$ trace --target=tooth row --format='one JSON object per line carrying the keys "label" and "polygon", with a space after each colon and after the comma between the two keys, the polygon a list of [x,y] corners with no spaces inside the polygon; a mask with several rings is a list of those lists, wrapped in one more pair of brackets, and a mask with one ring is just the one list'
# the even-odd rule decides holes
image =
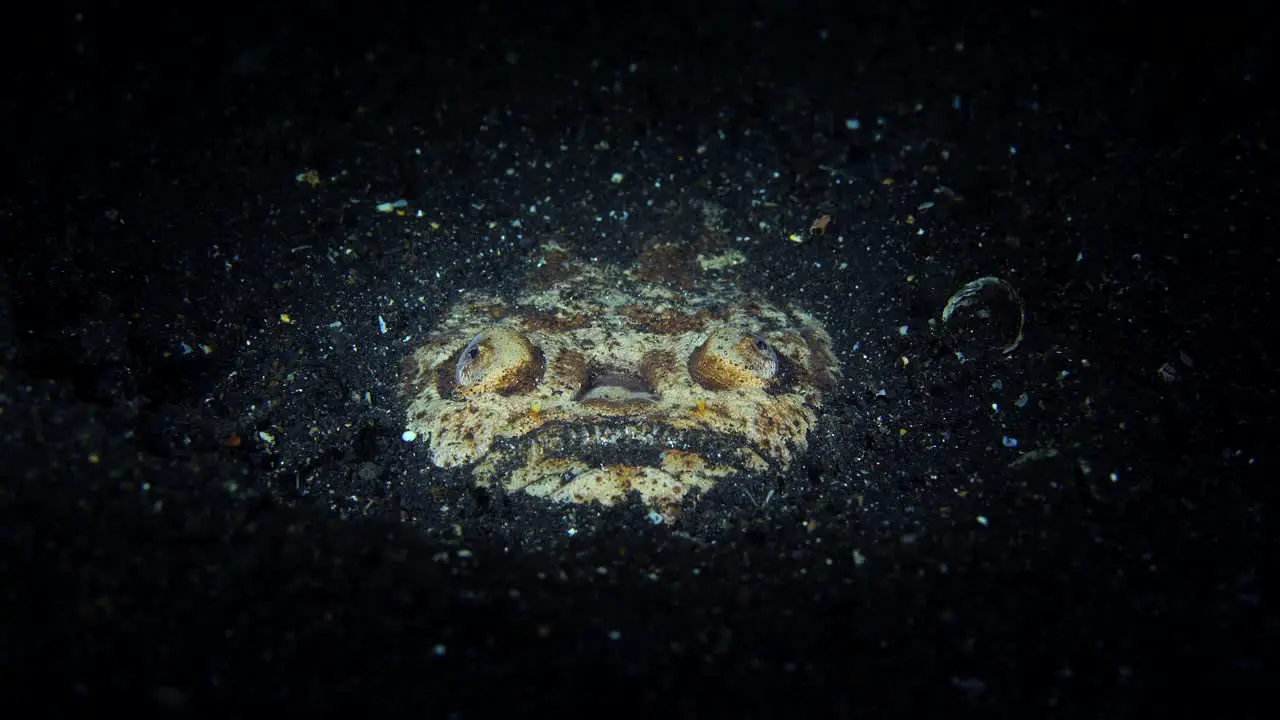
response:
{"label": "tooth row", "polygon": [[683,447],[687,445],[686,433],[665,426],[648,424],[632,424],[624,427],[600,426],[601,425],[564,427],[538,438],[538,443],[546,450],[553,452],[564,452],[568,446],[584,447],[594,445],[614,445],[623,440],[639,441],[651,445],[661,444],[668,447]]}

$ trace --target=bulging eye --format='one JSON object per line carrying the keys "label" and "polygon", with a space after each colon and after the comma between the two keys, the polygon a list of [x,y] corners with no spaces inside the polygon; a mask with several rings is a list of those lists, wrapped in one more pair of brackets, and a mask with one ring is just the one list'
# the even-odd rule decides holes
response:
{"label": "bulging eye", "polygon": [[765,387],[776,377],[780,368],[779,356],[770,344],[761,336],[731,328],[721,328],[712,332],[707,339],[690,357],[689,370],[694,379],[706,389],[720,390],[738,387]]}
{"label": "bulging eye", "polygon": [[776,365],[777,360],[775,351],[772,348],[762,337],[753,334],[748,337],[752,347],[756,353],[762,357],[772,357],[772,362]]}
{"label": "bulging eye", "polygon": [[544,363],[541,352],[521,334],[505,328],[491,328],[475,336],[460,352],[455,366],[454,381],[456,387],[461,393],[492,392],[511,394],[532,389],[542,376]]}

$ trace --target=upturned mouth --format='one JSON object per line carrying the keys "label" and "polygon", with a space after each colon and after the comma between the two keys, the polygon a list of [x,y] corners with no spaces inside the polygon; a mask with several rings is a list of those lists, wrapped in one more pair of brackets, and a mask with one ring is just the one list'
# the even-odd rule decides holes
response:
{"label": "upturned mouth", "polygon": [[[520,438],[510,438],[510,449],[536,447],[540,456],[576,460],[590,467],[613,465],[624,465],[636,467],[657,467],[662,465],[663,455],[671,451],[690,452],[696,449],[699,455],[736,466],[743,448],[754,449],[739,438],[706,430],[676,428],[660,421],[631,421],[623,422],[603,420],[596,422],[580,422],[558,423],[540,428]],[[525,458],[524,450],[512,454],[512,458]]]}

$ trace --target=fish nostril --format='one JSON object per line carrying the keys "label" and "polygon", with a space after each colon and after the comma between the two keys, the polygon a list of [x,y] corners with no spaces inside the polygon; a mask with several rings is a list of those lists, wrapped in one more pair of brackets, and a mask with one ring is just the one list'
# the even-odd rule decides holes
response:
{"label": "fish nostril", "polygon": [[588,382],[590,387],[607,386],[617,386],[631,391],[642,392],[648,392],[652,390],[639,376],[614,372],[596,375],[590,378]]}
{"label": "fish nostril", "polygon": [[588,373],[579,401],[585,403],[600,402],[611,404],[642,402],[654,402],[661,399],[652,386],[640,375],[612,370],[601,370]]}

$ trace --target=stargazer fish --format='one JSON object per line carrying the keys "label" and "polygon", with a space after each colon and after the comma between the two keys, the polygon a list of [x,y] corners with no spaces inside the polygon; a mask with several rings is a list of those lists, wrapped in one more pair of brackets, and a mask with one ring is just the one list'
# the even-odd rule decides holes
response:
{"label": "stargazer fish", "polygon": [[521,293],[509,298],[479,289],[463,295],[406,361],[407,428],[428,441],[431,461],[440,468],[468,468],[478,484],[567,503],[619,504],[635,492],[660,520],[675,521],[685,500],[744,474],[783,471],[806,449],[818,412],[841,372],[827,332],[818,318],[796,307],[773,304],[725,274],[737,254],[690,257],[683,245],[653,244],[629,267],[579,259],[561,245],[550,241],[532,253]]}

